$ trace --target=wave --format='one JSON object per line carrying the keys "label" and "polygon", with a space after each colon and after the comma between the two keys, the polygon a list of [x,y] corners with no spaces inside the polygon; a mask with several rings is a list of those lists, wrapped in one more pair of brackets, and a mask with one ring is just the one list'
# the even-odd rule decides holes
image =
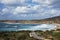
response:
{"label": "wave", "polygon": [[53,25],[43,24],[41,25],[32,26],[28,28],[19,29],[16,31],[26,30],[35,31],[36,30],[40,30],[44,31],[49,30],[53,30],[57,27]]}
{"label": "wave", "polygon": [[37,30],[42,30],[43,29],[48,30],[55,29],[57,27],[54,25],[42,24],[43,25],[39,25],[31,27],[30,29]]}
{"label": "wave", "polygon": [[[4,23],[8,25],[4,25],[5,28],[10,30],[12,30],[8,28],[13,28],[14,31],[16,28],[17,31],[24,30],[31,30],[31,31],[35,30],[33,31],[38,30],[51,30],[52,28],[52,30],[56,28],[58,26],[56,26],[52,24],[40,24],[36,25],[38,24],[34,25],[33,24],[27,25],[29,24],[23,25],[23,23],[21,27],[20,23],[10,23],[6,22]],[[15,25],[9,25],[11,24],[13,24]],[[16,25],[14,24],[18,24],[19,25]],[[4,29],[3,27],[2,30]],[[0,29],[1,29],[1,28],[0,27]]]}
{"label": "wave", "polygon": [[20,23],[12,23],[8,22],[4,22],[2,23],[11,24],[22,24]]}

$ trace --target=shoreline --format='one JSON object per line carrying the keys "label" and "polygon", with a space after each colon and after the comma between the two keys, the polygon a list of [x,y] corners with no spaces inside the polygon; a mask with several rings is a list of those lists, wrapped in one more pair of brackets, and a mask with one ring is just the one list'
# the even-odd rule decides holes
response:
{"label": "shoreline", "polygon": [[60,24],[60,23],[56,23],[52,22],[52,23],[47,22],[45,23],[46,22],[39,23],[41,22],[34,23],[36,22],[31,23],[33,22],[29,23],[31,22],[0,22],[1,23],[13,24]]}
{"label": "shoreline", "polygon": [[[1,30],[4,31],[21,31],[25,30],[26,32],[26,30],[31,31],[35,31],[39,29],[33,29],[35,30],[31,29],[17,29],[15,30]],[[49,28],[51,29],[47,28],[49,29],[44,28],[46,29],[42,28],[44,29],[40,29],[38,30],[44,31],[49,30],[49,31],[58,29],[58,25],[57,27],[54,23],[55,27],[56,28]],[[19,24],[21,23],[16,23]],[[13,24],[15,24],[14,22]],[[34,28],[33,26],[32,28]],[[10,22],[10,24],[11,24],[11,23]],[[37,27],[37,26],[36,25],[36,27]],[[39,26],[38,25],[38,27],[39,27]],[[60,28],[59,27],[59,29],[60,29]]]}

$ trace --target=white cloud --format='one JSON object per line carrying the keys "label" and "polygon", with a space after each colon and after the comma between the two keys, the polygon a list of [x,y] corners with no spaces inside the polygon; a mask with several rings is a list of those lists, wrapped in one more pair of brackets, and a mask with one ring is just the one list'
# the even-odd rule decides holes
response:
{"label": "white cloud", "polygon": [[60,10],[52,9],[50,13],[52,15],[56,16],[60,15]]}
{"label": "white cloud", "polygon": [[56,14],[60,11],[54,9],[52,11],[51,9],[51,14]]}
{"label": "white cloud", "polygon": [[10,11],[6,8],[2,9],[1,13],[2,11],[1,15],[5,15],[4,14],[9,12]]}
{"label": "white cloud", "polygon": [[8,6],[4,8],[3,8],[1,12],[2,12],[2,16],[3,15],[7,13],[10,13],[16,15],[16,14],[25,13],[30,13],[34,11],[37,12],[40,7],[40,5],[36,5],[32,6],[20,6],[14,7]]}
{"label": "white cloud", "polygon": [[37,10],[42,7],[39,6],[41,5],[36,5],[32,7],[31,6],[32,10]]}
{"label": "white cloud", "polygon": [[32,0],[32,2],[35,2],[47,4],[52,4],[50,3],[54,0]]}
{"label": "white cloud", "polygon": [[18,6],[18,7],[14,9],[14,14],[23,13],[27,13],[35,11],[36,11],[41,7],[38,5],[34,5],[36,6],[30,6],[32,7],[26,6],[21,6],[23,7]]}
{"label": "white cloud", "polygon": [[8,8],[5,8],[1,11],[5,13],[9,11]]}
{"label": "white cloud", "polygon": [[15,7],[14,14],[20,13],[24,13],[28,12],[29,8],[25,7],[17,7],[16,9]]}
{"label": "white cloud", "polygon": [[[12,18],[18,17],[16,18],[21,17],[23,18],[24,17],[30,18],[29,17],[33,19],[36,19],[34,18],[38,19],[47,17],[52,16],[56,16],[60,14],[60,11],[59,13],[60,10],[57,10],[52,8],[54,6],[50,5],[53,1],[54,0],[32,0],[32,2],[35,2],[39,4],[35,4],[33,3],[25,5],[25,2],[28,0],[0,0],[0,2],[4,4],[5,8],[2,9],[0,13],[0,15],[2,15],[9,14],[7,15],[12,14],[7,18],[11,17],[10,18],[14,17]],[[16,6],[16,4],[19,5],[19,6]],[[20,5],[20,4],[21,4],[22,5]],[[32,6],[32,4],[33,4],[33,5]],[[9,5],[9,6],[8,7],[8,5]],[[14,6],[11,6],[12,5]],[[1,12],[2,12],[2,13],[1,14]],[[25,13],[25,14],[24,15],[24,13]],[[30,13],[31,13],[31,14],[30,15]]]}
{"label": "white cloud", "polygon": [[54,0],[32,0],[32,2],[34,2],[42,4],[43,6],[47,6],[51,4]]}
{"label": "white cloud", "polygon": [[50,17],[59,16],[60,14],[60,10],[52,9],[48,9],[50,10],[44,10],[44,11],[41,15],[41,16],[46,17]]}
{"label": "white cloud", "polygon": [[[8,8],[4,8],[4,9],[2,9],[2,15],[6,14],[6,13],[9,13],[12,14],[12,17],[13,15],[19,15],[24,17],[28,17],[29,15],[33,17],[39,17],[41,15],[41,16],[45,16],[48,15],[49,16],[49,15],[58,15],[60,13],[59,10],[56,10],[56,9],[49,9],[49,10],[42,8],[40,5],[31,6],[30,8],[29,6],[25,6],[25,7],[24,6],[19,6],[14,8],[14,7],[8,7]],[[36,12],[36,15],[35,14],[33,14],[33,11]],[[25,15],[26,15],[26,16],[23,15],[23,13],[26,13]],[[29,14],[32,13],[32,15]],[[22,15],[20,15],[21,13]],[[27,15],[28,12],[28,15]],[[37,15],[37,16],[36,16]]]}
{"label": "white cloud", "polygon": [[10,5],[15,4],[20,4],[25,2],[27,0],[1,0],[1,3]]}
{"label": "white cloud", "polygon": [[1,11],[1,15],[10,14],[14,14],[12,13],[14,9],[14,7],[5,7],[7,8],[3,8]]}

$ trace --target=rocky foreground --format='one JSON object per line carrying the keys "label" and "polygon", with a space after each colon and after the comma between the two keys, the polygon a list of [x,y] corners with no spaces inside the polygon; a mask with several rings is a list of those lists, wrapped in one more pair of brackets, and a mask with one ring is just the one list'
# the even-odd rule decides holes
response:
{"label": "rocky foreground", "polygon": [[[33,37],[30,37],[30,35],[31,31],[17,31],[13,32],[14,31],[10,32],[0,32],[0,40],[41,40]],[[48,31],[37,31],[39,30],[35,31],[33,31],[37,34],[35,35],[39,34],[38,35],[40,38],[41,36],[45,39],[43,40],[60,40],[60,29],[57,30],[53,31],[55,30],[50,31],[46,30]]]}

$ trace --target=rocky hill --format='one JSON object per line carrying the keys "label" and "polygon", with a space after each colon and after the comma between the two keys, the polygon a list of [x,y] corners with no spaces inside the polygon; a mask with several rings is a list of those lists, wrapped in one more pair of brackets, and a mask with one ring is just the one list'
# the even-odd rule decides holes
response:
{"label": "rocky hill", "polygon": [[5,22],[16,23],[25,23],[23,24],[31,23],[29,24],[36,23],[40,23],[38,24],[47,23],[60,23],[60,16],[56,16],[58,17],[46,18],[48,19],[36,20],[0,20],[0,22]]}

